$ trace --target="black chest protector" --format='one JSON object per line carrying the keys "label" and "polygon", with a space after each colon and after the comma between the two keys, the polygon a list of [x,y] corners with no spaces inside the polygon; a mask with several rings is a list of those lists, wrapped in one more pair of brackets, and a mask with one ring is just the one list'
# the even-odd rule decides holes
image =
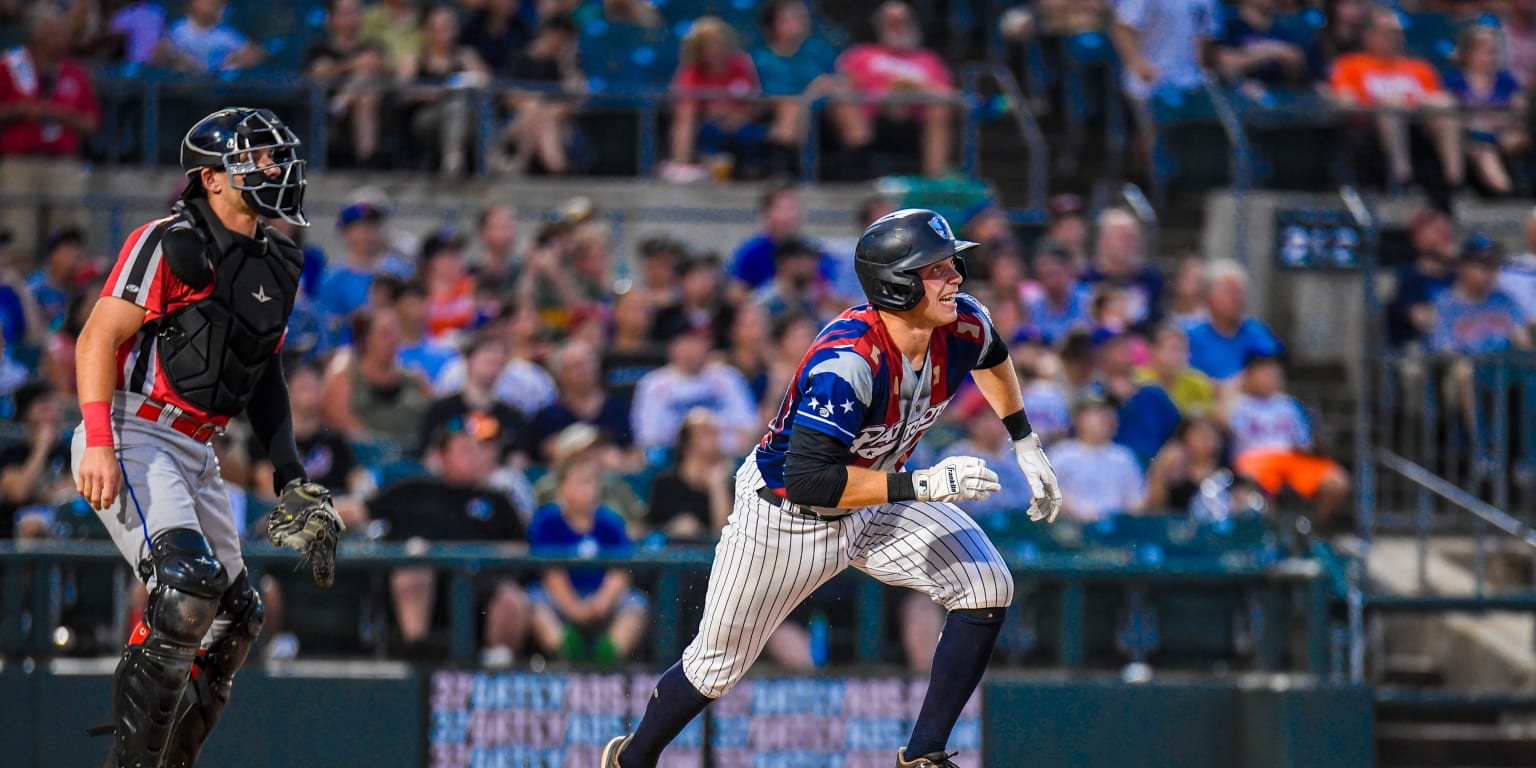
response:
{"label": "black chest protector", "polygon": [[234,416],[244,411],[264,371],[281,342],[297,294],[303,259],[302,252],[290,239],[264,226],[261,240],[240,237],[224,228],[203,199],[181,205],[180,214],[191,222],[191,227],[173,227],[162,238],[162,256],[173,273],[188,286],[199,290],[212,284],[211,294],[165,315],[158,327],[158,368],[172,389],[186,401],[211,414]]}

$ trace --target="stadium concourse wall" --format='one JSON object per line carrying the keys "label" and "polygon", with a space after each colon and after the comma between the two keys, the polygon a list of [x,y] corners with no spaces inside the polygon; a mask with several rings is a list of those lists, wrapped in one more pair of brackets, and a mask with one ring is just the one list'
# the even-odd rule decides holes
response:
{"label": "stadium concourse wall", "polygon": [[[242,671],[234,699],[205,751],[200,764],[229,768],[304,767],[547,768],[594,765],[602,741],[642,708],[651,671],[609,675],[418,669],[395,663],[309,663],[258,666]],[[986,681],[981,701],[956,730],[970,767],[1011,768],[1027,765],[1084,768],[1355,768],[1374,764],[1373,701],[1369,688],[1314,686],[1303,676],[1165,679],[1130,684],[1114,678],[998,674]],[[920,680],[822,677],[748,681],[710,710],[709,732],[699,723],[681,738],[669,768],[745,765],[780,754],[827,767],[885,766],[909,725],[912,706],[879,713],[880,702],[920,702]],[[85,728],[106,722],[112,659],[0,669],[0,726],[7,752],[2,764],[16,768],[100,765],[108,740],[85,735]],[[860,713],[841,709],[862,683],[868,701]],[[714,745],[707,763],[702,743]]]}

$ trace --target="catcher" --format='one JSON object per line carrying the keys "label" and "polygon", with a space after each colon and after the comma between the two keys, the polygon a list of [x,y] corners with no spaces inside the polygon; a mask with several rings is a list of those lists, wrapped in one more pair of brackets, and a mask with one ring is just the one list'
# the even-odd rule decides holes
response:
{"label": "catcher", "polygon": [[83,421],[75,430],[71,452],[77,489],[93,507],[150,591],[146,611],[131,635],[113,679],[114,766],[141,768],[192,766],[229,698],[233,676],[245,660],[261,628],[264,609],[244,567],[237,531],[210,440],[243,411],[271,457],[279,503],[269,521],[268,538],[305,554],[320,585],[330,586],[341,523],[325,488],[308,481],[295,445],[287,391],[279,355],[304,258],[292,241],[261,223],[259,217],[278,218],[303,226],[304,161],[297,157],[299,139],[270,110],[229,107],[202,118],[187,132],[179,151],[189,182],[170,216],[144,224],[129,235],[77,344],[77,377]]}

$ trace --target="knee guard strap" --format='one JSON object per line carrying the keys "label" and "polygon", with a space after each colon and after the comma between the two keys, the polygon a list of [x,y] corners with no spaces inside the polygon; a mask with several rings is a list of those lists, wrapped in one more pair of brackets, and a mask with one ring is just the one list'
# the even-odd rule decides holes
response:
{"label": "knee guard strap", "polygon": [[1006,615],[1008,609],[1004,607],[987,607],[989,608],[957,609],[949,611],[949,615],[977,624],[986,624],[1001,623]]}
{"label": "knee guard strap", "polygon": [[219,618],[228,618],[230,623],[196,659],[190,683],[178,709],[164,759],[164,768],[191,768],[195,765],[202,746],[214,728],[230,697],[234,674],[245,662],[263,623],[264,612],[259,593],[250,585],[247,573],[243,570],[222,597],[219,606]]}

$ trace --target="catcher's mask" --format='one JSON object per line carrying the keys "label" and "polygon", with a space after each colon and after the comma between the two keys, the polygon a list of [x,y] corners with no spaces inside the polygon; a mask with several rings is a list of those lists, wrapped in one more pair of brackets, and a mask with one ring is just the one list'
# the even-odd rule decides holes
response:
{"label": "catcher's mask", "polygon": [[[298,157],[299,137],[269,109],[225,108],[206,116],[193,125],[184,138],[180,150],[181,165],[188,175],[194,175],[203,167],[218,168],[229,172],[232,186],[241,191],[245,203],[259,215],[269,218],[280,218],[299,226],[307,226],[309,222],[303,211],[305,185],[304,172],[307,162]],[[270,163],[263,165],[260,160],[262,155],[270,156]]]}

